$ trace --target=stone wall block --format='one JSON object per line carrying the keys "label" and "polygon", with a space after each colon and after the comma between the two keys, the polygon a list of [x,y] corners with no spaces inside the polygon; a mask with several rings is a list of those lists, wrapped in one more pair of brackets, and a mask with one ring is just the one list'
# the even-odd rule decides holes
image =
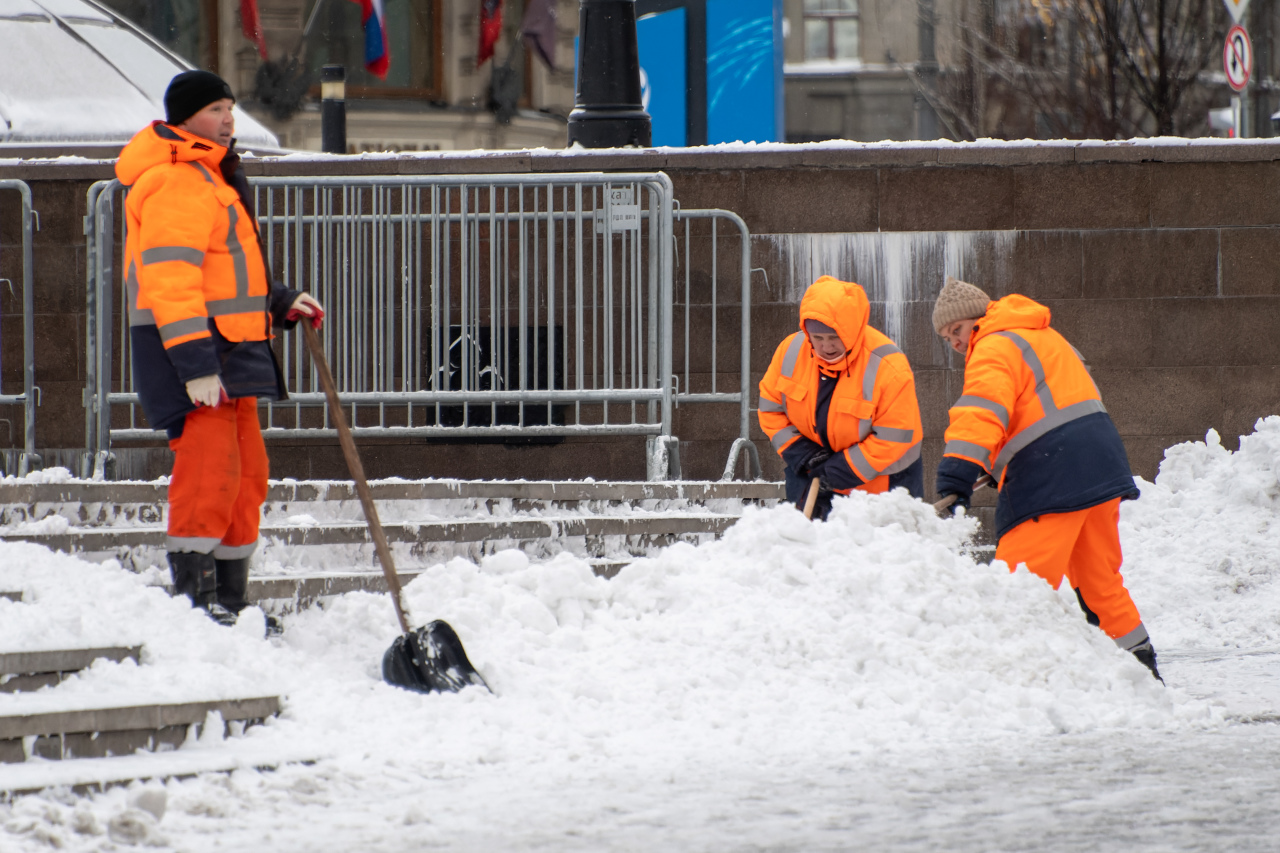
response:
{"label": "stone wall block", "polygon": [[1223,369],[1223,381],[1230,384],[1231,392],[1223,395],[1224,408],[1219,429],[1224,446],[1234,449],[1238,447],[1239,436],[1251,434],[1258,419],[1280,414],[1280,365],[1250,365]]}
{"label": "stone wall block", "polygon": [[[1012,169],[995,167],[933,167],[913,169],[889,168],[880,170],[879,199],[879,229],[884,231],[1009,230],[1018,227],[1014,199],[1014,173]],[[812,229],[789,228],[786,230],[816,230]]]}
{"label": "stone wall block", "polygon": [[1280,178],[1280,162],[1214,162],[1210,163],[1148,164],[1146,170],[1150,176],[1151,196],[1151,225],[1157,227],[1207,227],[1280,225],[1280,194],[1262,188],[1274,188]]}
{"label": "stone wall block", "polygon": [[1280,365],[1280,301],[1265,297],[1238,297],[1232,298],[1153,300],[1153,365],[1198,365]]}
{"label": "stone wall block", "polygon": [[942,438],[949,423],[949,408],[956,398],[948,396],[945,370],[914,370],[917,398],[920,408],[924,434],[926,438]]}
{"label": "stone wall block", "polygon": [[1009,290],[1037,300],[1080,298],[1083,294],[1083,261],[1082,236],[1079,231],[1023,231],[1018,233],[1013,256],[1013,278]]}
{"label": "stone wall block", "polygon": [[1082,229],[1147,227],[1150,219],[1148,177],[1151,169],[1141,164],[1100,164],[1082,166],[1072,165],[1039,165],[1014,169],[1015,181],[1014,197],[1018,226],[1027,229]]}
{"label": "stone wall block", "polygon": [[1052,313],[1051,325],[1082,353],[1090,368],[1142,368],[1158,362],[1153,362],[1153,340],[1156,335],[1155,322],[1157,300],[1089,300],[1074,299],[1070,300],[1045,300]]}
{"label": "stone wall block", "polygon": [[1221,230],[1221,265],[1222,295],[1227,296],[1279,296],[1280,290],[1280,227],[1263,227],[1259,228],[1226,228]]}
{"label": "stone wall block", "polygon": [[1224,399],[1235,393],[1235,389],[1222,387],[1222,372],[1212,367],[1184,367],[1180,368],[1118,369],[1096,369],[1091,373],[1100,390],[1104,403],[1122,437],[1201,433],[1220,420]]}
{"label": "stone wall block", "polygon": [[[746,221],[751,233],[838,233],[876,230],[877,185],[875,172],[871,170],[799,170],[791,171],[752,170],[743,173],[742,208],[735,211]],[[707,206],[725,207],[719,204]]]}
{"label": "stone wall block", "polygon": [[1084,298],[1120,298],[1214,296],[1218,294],[1218,239],[1216,230],[1199,229],[1195,230],[1124,230],[1083,233]]}

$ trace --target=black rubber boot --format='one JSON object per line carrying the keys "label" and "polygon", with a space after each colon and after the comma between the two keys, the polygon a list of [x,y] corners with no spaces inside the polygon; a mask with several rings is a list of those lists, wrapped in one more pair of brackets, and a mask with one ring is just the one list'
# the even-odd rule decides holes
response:
{"label": "black rubber boot", "polygon": [[1130,650],[1130,651],[1138,660],[1150,670],[1154,677],[1163,684],[1163,680],[1158,671],[1156,659],[1156,653],[1149,640]]}
{"label": "black rubber boot", "polygon": [[[250,604],[247,599],[247,585],[249,573],[249,557],[231,560],[216,559],[217,602],[231,614],[237,615]],[[278,619],[269,614],[265,614],[266,636],[280,635],[283,631],[283,627]]]}
{"label": "black rubber boot", "polygon": [[222,625],[232,625],[236,622],[235,615],[217,602],[217,581],[216,562],[211,554],[204,554],[192,552],[169,552],[167,556],[170,565],[175,591],[188,596],[194,606],[205,610],[212,619]]}
{"label": "black rubber boot", "polygon": [[249,571],[249,557],[235,559],[215,559],[216,566],[217,602],[233,614],[237,614],[249,605],[246,596]]}

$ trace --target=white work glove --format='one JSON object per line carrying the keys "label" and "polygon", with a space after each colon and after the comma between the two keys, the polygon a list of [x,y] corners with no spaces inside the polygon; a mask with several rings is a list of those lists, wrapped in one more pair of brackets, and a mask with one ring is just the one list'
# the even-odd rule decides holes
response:
{"label": "white work glove", "polygon": [[316,299],[305,293],[300,293],[290,307],[285,318],[290,321],[296,321],[305,317],[309,318],[313,329],[319,329],[325,315],[324,309]]}
{"label": "white work glove", "polygon": [[186,390],[192,402],[197,406],[205,406],[216,407],[226,396],[218,374],[214,374],[190,380],[186,384]]}

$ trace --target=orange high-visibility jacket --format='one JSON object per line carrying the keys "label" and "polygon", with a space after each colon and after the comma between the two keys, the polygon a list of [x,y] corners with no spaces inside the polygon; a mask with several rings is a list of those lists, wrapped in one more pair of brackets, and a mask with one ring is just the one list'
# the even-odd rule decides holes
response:
{"label": "orange high-visibility jacket", "polygon": [[194,408],[183,385],[192,379],[217,374],[229,397],[285,398],[284,382],[269,345],[271,324],[289,329],[288,308],[299,294],[279,283],[269,283],[247,183],[234,152],[158,121],[138,133],[122,152],[116,167],[117,177],[131,188],[126,202],[127,236],[123,261],[128,302],[134,380],[148,423],[177,436],[185,415]]}
{"label": "orange high-visibility jacket", "polygon": [[967,349],[963,394],[951,408],[940,478],[959,460],[969,463],[974,480],[979,468],[991,474],[1001,490],[996,523],[1000,535],[1028,518],[1048,512],[1066,512],[1087,508],[1136,491],[1123,445],[1080,354],[1050,325],[1050,309],[1016,293],[992,303],[975,326]]}
{"label": "orange high-visibility jacket", "polygon": [[158,121],[139,133],[122,152],[116,168],[117,175],[130,189],[126,205],[128,233],[123,262],[129,301],[130,326],[155,325],[167,350],[193,340],[211,338],[208,319],[213,318],[220,334],[229,342],[262,341],[269,337],[268,297],[270,289],[255,226],[236,190],[226,182],[219,167],[227,149]]}
{"label": "orange high-visibility jacket", "polygon": [[[886,335],[868,326],[869,302],[861,286],[823,275],[806,292],[800,307],[800,330],[781,342],[759,387],[758,421],[775,449],[791,467],[796,467],[790,449],[818,444],[834,452],[831,463],[857,476],[843,481],[871,494],[888,490],[890,475],[904,471],[920,459],[922,428],[913,375],[905,355]],[[804,331],[804,321],[814,319],[836,330],[848,351],[842,363],[822,366]],[[825,435],[820,433],[817,422],[820,369],[838,378],[827,412]]]}

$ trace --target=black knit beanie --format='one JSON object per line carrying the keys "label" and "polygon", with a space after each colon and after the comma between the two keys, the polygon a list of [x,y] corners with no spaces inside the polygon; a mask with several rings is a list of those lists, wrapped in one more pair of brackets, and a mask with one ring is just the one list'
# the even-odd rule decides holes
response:
{"label": "black knit beanie", "polygon": [[193,70],[179,73],[171,81],[163,98],[166,111],[166,122],[171,125],[180,125],[208,105],[223,98],[235,99],[229,85],[219,76],[211,72],[203,70]]}

